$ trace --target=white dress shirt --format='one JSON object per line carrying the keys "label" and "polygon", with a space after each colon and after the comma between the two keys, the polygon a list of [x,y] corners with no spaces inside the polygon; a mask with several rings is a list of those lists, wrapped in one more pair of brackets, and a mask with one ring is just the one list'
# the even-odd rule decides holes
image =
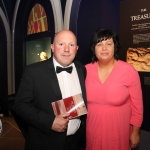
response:
{"label": "white dress shirt", "polygon": [[[62,97],[63,99],[71,96],[76,95],[81,93],[82,94],[79,80],[75,65],[74,64],[73,62],[72,64],[66,67],[72,66],[73,68],[72,72],[71,74],[65,71],[59,72],[61,73],[56,74],[58,79],[59,85],[62,95]],[[78,118],[73,119],[69,120],[67,131],[67,135],[71,135],[75,133],[78,129],[80,126],[81,120]],[[53,61],[55,69],[56,72],[56,66],[57,66],[64,67],[62,66],[56,61],[54,57],[53,56]]]}

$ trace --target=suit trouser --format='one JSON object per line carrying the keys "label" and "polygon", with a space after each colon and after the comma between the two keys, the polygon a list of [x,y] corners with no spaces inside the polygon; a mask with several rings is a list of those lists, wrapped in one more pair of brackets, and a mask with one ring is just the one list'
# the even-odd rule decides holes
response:
{"label": "suit trouser", "polygon": [[81,127],[80,127],[77,132],[73,135],[68,136],[66,137],[65,146],[63,149],[64,150],[81,150],[82,144],[83,146],[84,139],[83,138],[85,137],[82,136]]}

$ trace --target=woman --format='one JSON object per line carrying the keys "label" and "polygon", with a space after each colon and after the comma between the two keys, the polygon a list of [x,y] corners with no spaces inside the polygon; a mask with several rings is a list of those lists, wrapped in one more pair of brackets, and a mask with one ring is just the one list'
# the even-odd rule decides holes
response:
{"label": "woman", "polygon": [[136,70],[129,64],[118,59],[118,54],[120,47],[119,41],[116,33],[111,30],[103,29],[96,31],[93,37],[91,48],[93,52],[92,63],[86,65],[87,73],[86,82],[87,98],[88,104],[87,127],[86,126],[87,141],[86,150],[129,150],[130,148],[134,148],[138,145],[140,137],[139,136],[139,132],[143,117],[143,112],[142,93],[139,76]]}

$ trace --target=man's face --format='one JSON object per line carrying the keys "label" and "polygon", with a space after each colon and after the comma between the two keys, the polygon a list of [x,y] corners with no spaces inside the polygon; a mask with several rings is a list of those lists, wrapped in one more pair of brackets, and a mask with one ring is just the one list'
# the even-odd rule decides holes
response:
{"label": "man's face", "polygon": [[75,57],[77,52],[78,48],[75,35],[72,32],[64,30],[62,31],[58,32],[54,39],[54,43],[50,45],[52,46],[51,47],[53,54],[54,57],[59,64],[65,67],[66,66],[70,65]]}

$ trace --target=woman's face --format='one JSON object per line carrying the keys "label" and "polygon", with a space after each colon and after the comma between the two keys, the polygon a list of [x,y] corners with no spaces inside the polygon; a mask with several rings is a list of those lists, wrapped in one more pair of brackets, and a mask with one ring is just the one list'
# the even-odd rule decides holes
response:
{"label": "woman's face", "polygon": [[107,61],[114,59],[114,43],[112,38],[106,40],[104,40],[96,44],[95,49],[95,54],[98,60]]}

